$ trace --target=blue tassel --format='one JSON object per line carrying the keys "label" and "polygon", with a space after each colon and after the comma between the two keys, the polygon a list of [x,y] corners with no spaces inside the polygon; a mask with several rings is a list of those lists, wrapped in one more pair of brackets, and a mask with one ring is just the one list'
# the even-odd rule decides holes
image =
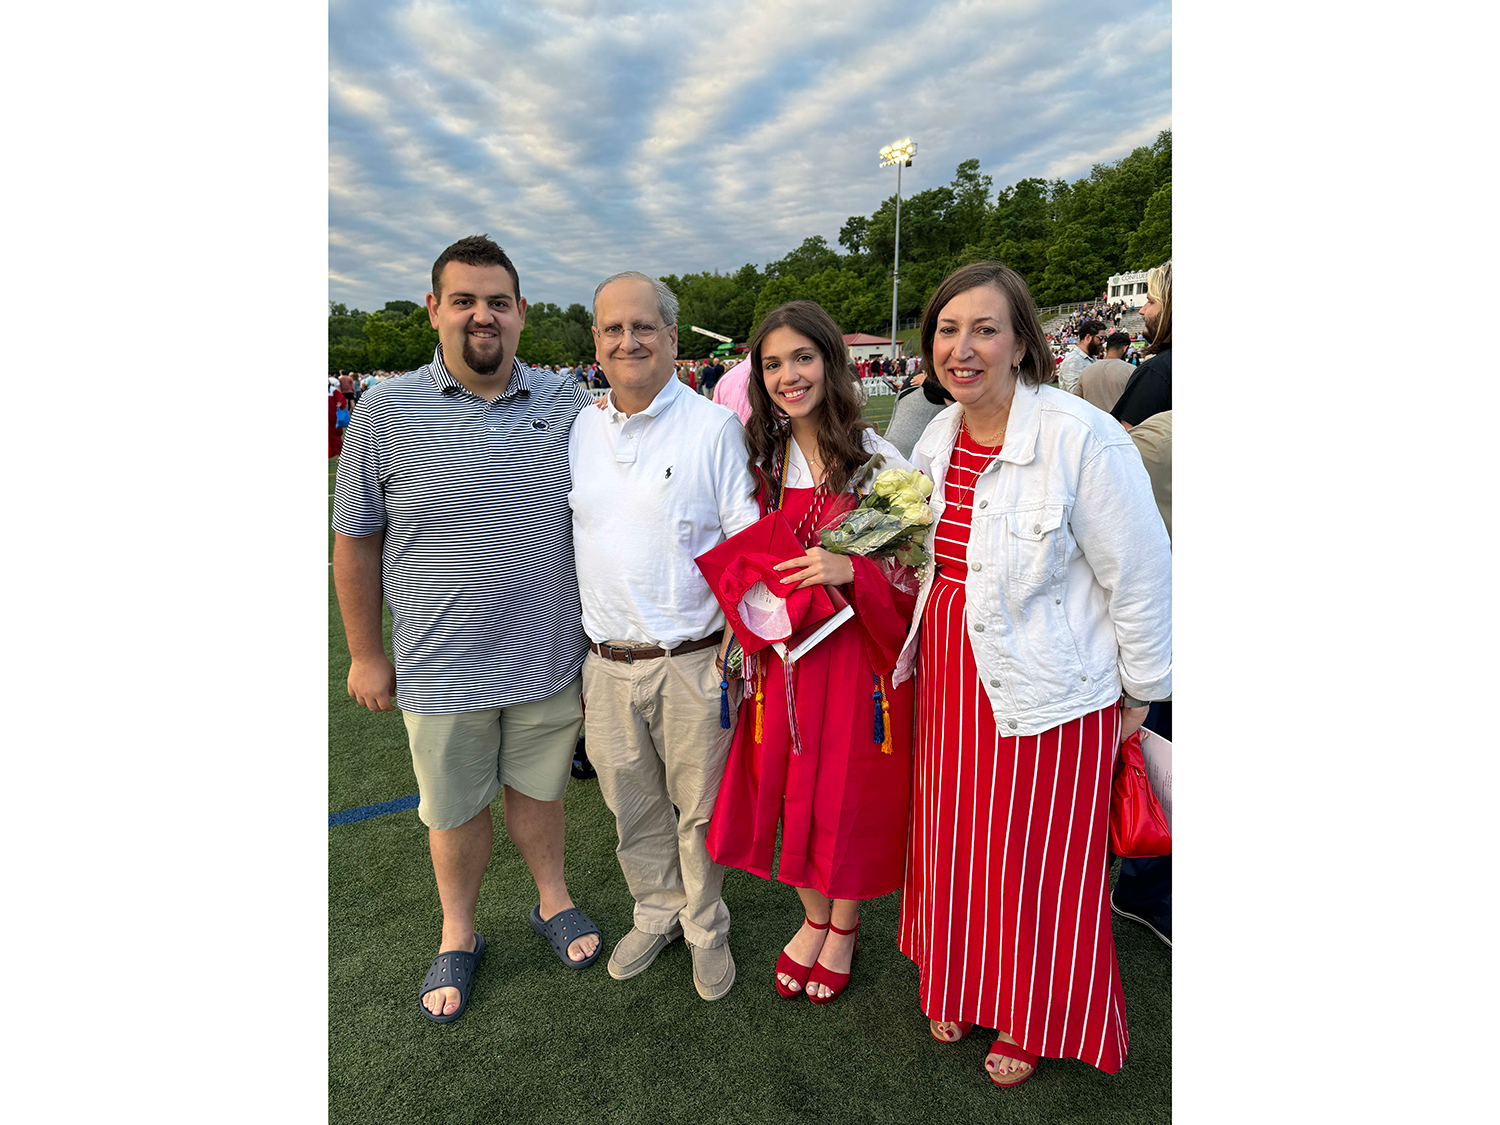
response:
{"label": "blue tassel", "polygon": [[720,724],[721,729],[730,729],[730,717],[728,699],[728,650],[726,646],[723,664],[723,672],[721,680]]}
{"label": "blue tassel", "polygon": [[882,693],[879,689],[879,680],[877,675],[876,682],[876,689],[873,694],[874,712],[874,727],[873,742],[878,743],[883,743],[885,738],[884,724],[882,710]]}

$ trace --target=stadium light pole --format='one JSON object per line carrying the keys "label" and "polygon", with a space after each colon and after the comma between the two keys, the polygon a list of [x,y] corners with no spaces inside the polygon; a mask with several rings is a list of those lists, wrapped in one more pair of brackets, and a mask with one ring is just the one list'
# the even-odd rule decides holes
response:
{"label": "stadium light pole", "polygon": [[880,149],[881,168],[894,164],[898,170],[898,182],[896,199],[895,252],[892,275],[893,279],[893,294],[891,324],[891,336],[892,360],[898,359],[899,345],[896,338],[897,324],[897,299],[899,284],[899,240],[901,168],[910,165],[918,147],[909,137]]}

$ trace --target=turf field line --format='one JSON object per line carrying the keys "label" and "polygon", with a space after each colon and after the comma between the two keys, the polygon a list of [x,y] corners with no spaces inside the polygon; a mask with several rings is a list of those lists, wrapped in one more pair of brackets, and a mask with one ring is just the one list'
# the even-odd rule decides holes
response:
{"label": "turf field line", "polygon": [[412,795],[375,804],[349,809],[329,815],[329,827],[357,822],[375,817],[416,808],[419,802],[419,794]]}

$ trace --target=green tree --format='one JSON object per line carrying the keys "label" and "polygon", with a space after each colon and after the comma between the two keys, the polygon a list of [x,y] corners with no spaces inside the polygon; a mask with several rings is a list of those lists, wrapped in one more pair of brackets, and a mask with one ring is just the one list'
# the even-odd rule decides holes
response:
{"label": "green tree", "polygon": [[770,278],[760,289],[754,309],[752,334],[766,314],[775,308],[791,300],[810,299],[808,286],[796,277],[788,275]]}
{"label": "green tree", "polygon": [[1111,271],[1109,264],[1097,253],[1089,231],[1083,223],[1075,221],[1066,225],[1048,250],[1039,292],[1033,287],[1033,294],[1039,306],[1086,300],[1099,293]]}
{"label": "green tree", "polygon": [[[942,277],[957,266],[984,258],[997,258],[1020,272],[1041,305],[1091,298],[1114,271],[1157,264],[1171,254],[1171,131],[1166,129],[1152,143],[1111,164],[1098,164],[1076,182],[1028,177],[993,194],[992,182],[973,158],[959,163],[951,183],[901,200],[901,279],[898,315],[903,322],[916,316]],[[770,309],[796,297],[818,300],[845,332],[886,333],[890,319],[896,200],[891,195],[869,216],[850,216],[841,227],[837,240],[843,255],[815,234],[763,270],[748,262],[732,275],[707,272],[663,277],[680,301],[680,356],[697,359],[718,347],[718,340],[689,331],[692,324],[743,342]],[[329,370],[412,367],[428,361],[437,340],[421,306],[412,301],[390,301],[376,315],[329,304]],[[565,310],[541,301],[530,307],[520,346],[521,358],[534,363],[580,362],[593,356],[590,310],[576,303]]]}
{"label": "green tree", "polygon": [[1172,224],[1171,199],[1172,185],[1169,181],[1152,195],[1146,205],[1143,219],[1130,238],[1126,267],[1139,270],[1151,268],[1172,258]]}
{"label": "green tree", "polygon": [[850,216],[839,231],[838,241],[852,257],[865,254],[869,228],[869,219],[864,216]]}
{"label": "green tree", "polygon": [[814,235],[805,239],[798,248],[792,251],[783,258],[767,267],[766,274],[769,278],[792,277],[803,280],[827,268],[837,268],[840,264],[839,254],[830,248],[822,236]]}

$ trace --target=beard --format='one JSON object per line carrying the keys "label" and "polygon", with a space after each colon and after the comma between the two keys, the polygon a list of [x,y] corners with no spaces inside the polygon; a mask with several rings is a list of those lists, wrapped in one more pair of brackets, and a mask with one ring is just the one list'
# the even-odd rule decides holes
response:
{"label": "beard", "polygon": [[495,345],[492,351],[481,352],[471,336],[465,335],[462,353],[464,362],[475,374],[486,376],[493,375],[499,368],[504,358],[503,344],[498,336],[494,338]]}
{"label": "beard", "polygon": [[1104,349],[1103,342],[1096,338],[1092,338],[1087,347],[1087,354],[1092,358],[1097,358],[1103,353]]}
{"label": "beard", "polygon": [[1154,342],[1156,331],[1160,323],[1160,315],[1159,311],[1154,318],[1147,317],[1143,317],[1145,325],[1143,332],[1144,339],[1148,344]]}

